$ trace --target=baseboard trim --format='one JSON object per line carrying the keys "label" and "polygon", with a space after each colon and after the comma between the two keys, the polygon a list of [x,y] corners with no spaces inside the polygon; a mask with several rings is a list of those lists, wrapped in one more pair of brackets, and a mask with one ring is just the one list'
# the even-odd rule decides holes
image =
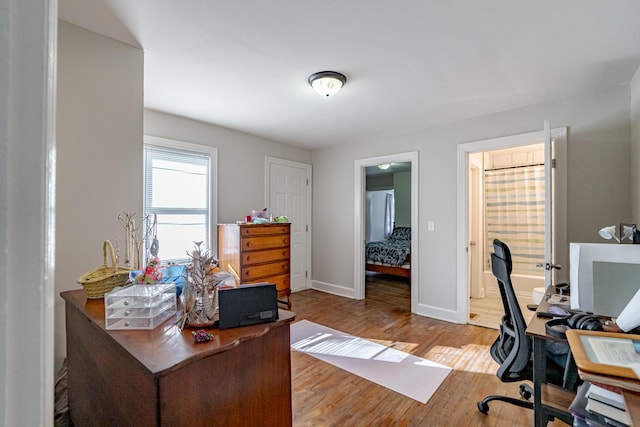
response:
{"label": "baseboard trim", "polygon": [[414,314],[439,320],[441,320],[453,323],[466,323],[466,318],[463,322],[460,318],[458,311],[454,310],[450,310],[425,304],[417,304]]}
{"label": "baseboard trim", "polygon": [[335,295],[355,299],[355,290],[352,288],[315,280],[312,280],[311,285],[312,289],[320,291],[329,293]]}

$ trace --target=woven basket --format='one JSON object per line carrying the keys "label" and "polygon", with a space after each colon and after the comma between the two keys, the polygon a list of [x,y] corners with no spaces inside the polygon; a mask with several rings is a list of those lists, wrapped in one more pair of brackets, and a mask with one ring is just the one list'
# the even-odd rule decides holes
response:
{"label": "woven basket", "polygon": [[[86,292],[87,298],[92,299],[96,299],[103,298],[105,294],[114,289],[115,287],[124,285],[128,280],[131,269],[117,266],[113,246],[109,240],[105,240],[103,244],[103,266],[84,274],[77,279],[77,282],[83,286]],[[108,265],[107,258],[108,254],[110,257],[111,265]]]}

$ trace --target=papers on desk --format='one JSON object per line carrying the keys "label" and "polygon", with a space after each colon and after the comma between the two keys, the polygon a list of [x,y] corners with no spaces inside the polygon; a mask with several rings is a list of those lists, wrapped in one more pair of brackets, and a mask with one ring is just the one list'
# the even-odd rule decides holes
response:
{"label": "papers on desk", "polygon": [[557,294],[554,294],[550,295],[547,301],[550,305],[556,305],[561,306],[565,308],[569,308],[570,306],[570,297],[566,295]]}

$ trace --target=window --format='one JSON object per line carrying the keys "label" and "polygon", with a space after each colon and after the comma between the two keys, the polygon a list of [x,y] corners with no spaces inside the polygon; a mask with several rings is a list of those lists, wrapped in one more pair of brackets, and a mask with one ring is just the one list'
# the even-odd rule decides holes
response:
{"label": "window", "polygon": [[[144,216],[150,218],[157,215],[157,235],[159,243],[158,255],[161,261],[180,263],[188,261],[188,254],[194,247],[194,242],[202,241],[207,249],[213,251],[213,226],[217,221],[217,191],[217,148],[163,139],[145,135],[144,144]],[[149,242],[145,242],[145,260],[148,256]]]}

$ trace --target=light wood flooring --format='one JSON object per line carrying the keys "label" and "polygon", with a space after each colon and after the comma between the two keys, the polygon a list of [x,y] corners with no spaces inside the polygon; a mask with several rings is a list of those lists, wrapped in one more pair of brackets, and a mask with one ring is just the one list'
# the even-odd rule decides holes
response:
{"label": "light wood flooring", "polygon": [[[518,397],[518,383],[503,384],[495,375],[498,366],[489,356],[489,348],[497,336],[496,330],[476,326],[455,324],[410,314],[410,284],[406,281],[367,276],[366,299],[358,301],[313,290],[305,290],[291,295],[292,309],[296,314],[296,320],[306,319],[350,334],[388,345],[395,345],[397,349],[455,368],[426,405],[302,353],[292,351],[293,426],[430,426],[505,426],[516,427],[533,425],[533,411],[500,402],[491,402],[488,415],[480,413],[476,406],[477,401],[490,394],[505,394]],[[567,426],[560,420],[548,425]]]}
{"label": "light wood flooring", "polygon": [[[486,297],[482,298],[470,298],[469,309],[469,324],[479,326],[498,329],[504,313],[503,307],[500,298],[494,297]],[[526,322],[529,323],[535,312],[528,310],[525,303],[521,304],[521,311]]]}

